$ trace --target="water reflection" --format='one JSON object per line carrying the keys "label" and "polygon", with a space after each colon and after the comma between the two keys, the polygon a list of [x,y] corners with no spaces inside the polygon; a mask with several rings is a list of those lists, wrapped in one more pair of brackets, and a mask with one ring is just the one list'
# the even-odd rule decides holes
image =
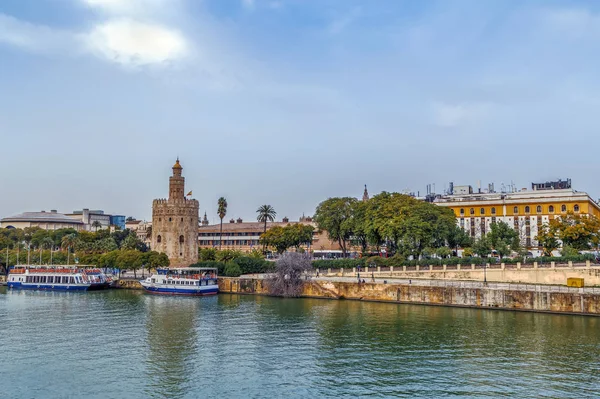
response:
{"label": "water reflection", "polygon": [[192,385],[192,362],[196,354],[197,337],[194,326],[196,322],[199,308],[199,298],[189,298],[150,296],[144,296],[147,309],[146,329],[148,334],[146,338],[148,350],[146,373],[147,381],[145,394],[151,397],[164,397],[175,398],[184,396],[189,390]]}

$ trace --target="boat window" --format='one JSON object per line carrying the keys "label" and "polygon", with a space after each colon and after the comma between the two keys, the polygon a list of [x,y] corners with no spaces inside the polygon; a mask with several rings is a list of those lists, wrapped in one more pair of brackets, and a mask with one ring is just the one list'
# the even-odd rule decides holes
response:
{"label": "boat window", "polygon": [[155,279],[153,277],[151,280],[152,283],[155,283]]}
{"label": "boat window", "polygon": [[73,284],[74,280],[72,276],[69,278],[69,283]]}

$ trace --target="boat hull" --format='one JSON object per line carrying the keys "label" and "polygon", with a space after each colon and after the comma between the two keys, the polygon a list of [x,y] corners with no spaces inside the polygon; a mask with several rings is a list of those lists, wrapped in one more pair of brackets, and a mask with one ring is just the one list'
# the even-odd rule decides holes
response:
{"label": "boat hull", "polygon": [[70,291],[68,292],[77,291],[88,291],[90,286],[85,284],[77,285],[43,284],[26,283],[12,282],[8,282],[8,288],[14,289],[29,290],[35,290],[58,291]]}
{"label": "boat hull", "polygon": [[218,293],[218,286],[210,287],[201,287],[204,289],[181,289],[177,288],[161,287],[143,286],[145,291],[152,294],[167,295],[197,296],[203,296],[214,295]]}

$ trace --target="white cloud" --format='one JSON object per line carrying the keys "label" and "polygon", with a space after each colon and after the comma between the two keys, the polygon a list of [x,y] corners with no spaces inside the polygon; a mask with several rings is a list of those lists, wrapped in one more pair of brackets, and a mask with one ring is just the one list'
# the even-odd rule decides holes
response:
{"label": "white cloud", "polygon": [[4,14],[0,14],[0,43],[3,43],[21,48],[30,51],[38,53],[52,53],[61,50],[68,49],[73,39],[69,33],[51,28],[43,25],[38,25],[26,22]]}
{"label": "white cloud", "polygon": [[487,104],[478,103],[462,104],[433,103],[433,118],[435,124],[441,127],[454,127],[477,121],[488,114],[490,106]]}
{"label": "white cloud", "polygon": [[127,15],[129,16],[147,14],[157,11],[163,10],[168,6],[173,7],[177,0],[79,0],[85,5],[89,7],[101,10],[108,13],[120,15]]}
{"label": "white cloud", "polygon": [[344,29],[354,22],[361,14],[361,7],[355,7],[348,12],[344,14],[339,16],[332,21],[329,26],[329,32],[332,34],[337,34],[341,33]]}
{"label": "white cloud", "polygon": [[124,18],[113,20],[97,25],[91,32],[84,36],[85,43],[94,53],[110,61],[124,65],[135,66],[162,63],[176,60],[185,56],[188,46],[184,37],[178,31],[156,24],[144,23]]}

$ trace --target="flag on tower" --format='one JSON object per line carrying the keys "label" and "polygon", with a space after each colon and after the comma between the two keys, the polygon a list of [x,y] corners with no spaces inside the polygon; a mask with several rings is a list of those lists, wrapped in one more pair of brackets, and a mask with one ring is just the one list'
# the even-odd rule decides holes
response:
{"label": "flag on tower", "polygon": [[188,196],[192,196],[192,191],[191,191],[186,195]]}

